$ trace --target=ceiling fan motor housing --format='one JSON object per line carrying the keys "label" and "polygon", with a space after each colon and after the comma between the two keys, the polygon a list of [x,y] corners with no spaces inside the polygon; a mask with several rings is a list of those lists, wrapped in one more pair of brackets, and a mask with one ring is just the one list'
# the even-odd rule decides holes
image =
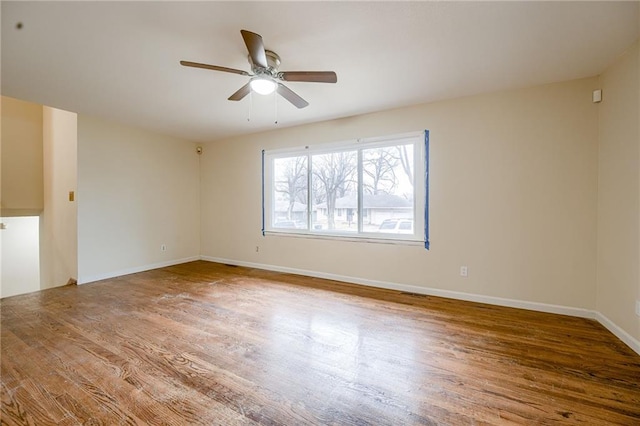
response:
{"label": "ceiling fan motor housing", "polygon": [[253,73],[257,75],[262,75],[266,74],[270,75],[275,78],[278,73],[278,69],[281,63],[281,60],[278,54],[270,50],[265,50],[265,55],[267,60],[268,68],[263,68],[253,63],[252,59],[250,55],[248,56],[248,60],[251,66]]}

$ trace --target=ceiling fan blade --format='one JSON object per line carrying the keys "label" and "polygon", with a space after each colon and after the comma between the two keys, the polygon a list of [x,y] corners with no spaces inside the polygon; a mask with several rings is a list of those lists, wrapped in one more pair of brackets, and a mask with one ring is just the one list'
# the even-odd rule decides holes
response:
{"label": "ceiling fan blade", "polygon": [[254,64],[262,68],[267,68],[268,66],[267,60],[262,38],[260,35],[246,30],[241,30],[241,33],[248,51],[253,63]]}
{"label": "ceiling fan blade", "polygon": [[238,101],[242,99],[249,94],[250,90],[251,90],[250,85],[250,83],[247,83],[238,90],[228,98],[228,100],[237,101]]}
{"label": "ceiling fan blade", "polygon": [[337,76],[335,72],[331,71],[285,71],[278,74],[284,81],[314,82],[331,83],[337,83]]}
{"label": "ceiling fan blade", "polygon": [[213,65],[198,63],[187,61],[180,61],[180,64],[184,66],[191,67],[200,68],[218,71],[233,73],[249,76],[251,74],[247,72],[242,70],[230,68]]}
{"label": "ceiling fan blade", "polygon": [[295,106],[300,109],[305,107],[310,104],[290,89],[284,85],[278,82],[277,92]]}

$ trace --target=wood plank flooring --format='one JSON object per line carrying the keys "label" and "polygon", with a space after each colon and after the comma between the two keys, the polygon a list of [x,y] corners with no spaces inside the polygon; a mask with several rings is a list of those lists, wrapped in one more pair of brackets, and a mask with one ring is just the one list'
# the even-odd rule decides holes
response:
{"label": "wood plank flooring", "polygon": [[199,261],[80,286],[69,286],[1,300],[1,425],[138,425],[247,425],[367,425],[640,424],[640,357],[595,321],[363,287],[313,278],[229,266]]}

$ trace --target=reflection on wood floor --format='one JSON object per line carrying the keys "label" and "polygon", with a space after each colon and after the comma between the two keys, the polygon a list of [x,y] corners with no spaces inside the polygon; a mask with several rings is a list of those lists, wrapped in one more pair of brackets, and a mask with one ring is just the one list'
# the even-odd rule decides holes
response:
{"label": "reflection on wood floor", "polygon": [[1,300],[1,344],[2,424],[114,425],[118,424],[215,425],[252,424],[284,425],[331,424],[347,425],[480,424],[640,424],[640,357],[595,321],[363,287],[331,281],[199,261],[80,286],[69,286]]}

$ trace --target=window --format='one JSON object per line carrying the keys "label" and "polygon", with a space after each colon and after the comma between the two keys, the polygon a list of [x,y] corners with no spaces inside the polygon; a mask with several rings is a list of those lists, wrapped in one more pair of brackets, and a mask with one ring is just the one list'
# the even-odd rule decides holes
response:
{"label": "window", "polygon": [[275,233],[302,236],[393,241],[424,242],[428,248],[426,212],[428,152],[428,131],[412,134],[346,142],[321,146],[308,146],[291,149],[264,152],[263,229],[265,234]]}

